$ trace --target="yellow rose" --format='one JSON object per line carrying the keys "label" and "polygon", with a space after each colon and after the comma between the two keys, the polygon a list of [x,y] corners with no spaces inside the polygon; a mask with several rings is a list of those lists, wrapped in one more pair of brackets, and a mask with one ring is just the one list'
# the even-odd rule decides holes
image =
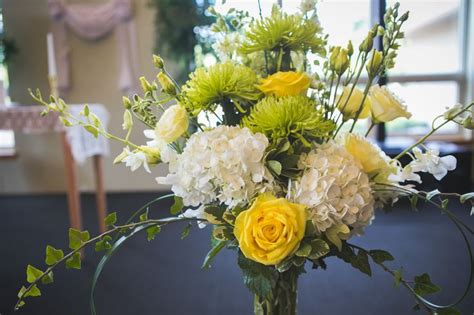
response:
{"label": "yellow rose", "polygon": [[[358,88],[354,88],[351,95],[350,92],[353,87],[346,86],[336,102],[339,110],[343,115],[345,120],[354,119],[362,104],[364,93],[360,90]],[[367,96],[364,101],[363,108],[358,118],[363,119],[369,117],[370,113],[371,104],[370,97]],[[348,100],[349,94],[350,96],[349,100]]]}
{"label": "yellow rose", "polygon": [[162,140],[167,143],[171,143],[178,139],[181,135],[187,131],[189,125],[188,116],[185,108],[178,104],[170,107],[166,110],[160,118],[155,128],[155,134],[158,139]]}
{"label": "yellow rose", "polygon": [[249,209],[242,212],[236,218],[234,230],[234,234],[239,242],[240,248],[245,257],[265,265],[275,265],[279,263],[297,249],[301,240],[304,236],[306,223],[306,210],[304,205],[292,203],[283,198],[277,198],[270,194],[264,194],[257,197],[257,198]]}
{"label": "yellow rose", "polygon": [[266,95],[273,95],[278,97],[287,96],[296,96],[301,94],[304,95],[310,85],[310,78],[305,73],[301,73],[289,71],[290,72],[278,72],[262,80],[262,84],[257,87]]}
{"label": "yellow rose", "polygon": [[394,170],[389,157],[377,146],[373,144],[364,137],[356,134],[348,133],[345,138],[345,142],[344,144],[347,151],[361,164],[363,171],[370,176],[378,174],[384,174],[388,177]]}
{"label": "yellow rose", "polygon": [[400,117],[404,117],[408,119],[411,117],[411,113],[408,112],[405,105],[403,105],[403,101],[399,99],[389,90],[385,87],[380,87],[379,85],[375,85],[370,88],[369,93],[371,100],[371,106],[372,118],[375,123],[388,122]]}

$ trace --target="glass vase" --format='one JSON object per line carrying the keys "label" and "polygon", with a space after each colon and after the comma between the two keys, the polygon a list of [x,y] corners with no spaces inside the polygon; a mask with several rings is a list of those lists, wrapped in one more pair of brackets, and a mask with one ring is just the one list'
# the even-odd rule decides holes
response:
{"label": "glass vase", "polygon": [[297,289],[298,271],[291,267],[291,269],[279,274],[279,276],[276,285],[269,295],[265,299],[255,294],[254,301],[254,315],[293,315],[297,314]]}

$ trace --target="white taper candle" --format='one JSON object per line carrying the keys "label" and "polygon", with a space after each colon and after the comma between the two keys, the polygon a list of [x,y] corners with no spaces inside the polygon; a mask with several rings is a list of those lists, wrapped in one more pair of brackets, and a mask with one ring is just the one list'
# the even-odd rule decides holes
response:
{"label": "white taper candle", "polygon": [[48,65],[48,73],[50,77],[56,77],[57,75],[56,63],[54,45],[53,33],[48,33],[47,36],[47,45]]}

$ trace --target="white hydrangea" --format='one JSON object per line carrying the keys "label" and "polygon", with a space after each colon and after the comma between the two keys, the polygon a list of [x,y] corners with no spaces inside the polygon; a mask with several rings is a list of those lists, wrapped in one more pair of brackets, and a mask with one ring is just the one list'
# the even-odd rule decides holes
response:
{"label": "white hydrangea", "polygon": [[214,50],[218,55],[219,59],[223,62],[232,59],[236,52],[242,41],[242,36],[237,32],[233,32],[221,36],[212,46]]}
{"label": "white hydrangea", "polygon": [[300,180],[294,184],[293,197],[296,202],[306,205],[310,210],[311,221],[320,234],[333,225],[343,223],[354,228],[353,233],[360,234],[365,226],[371,223],[374,216],[374,200],[368,176],[362,170],[361,166],[343,146],[332,141],[318,146],[307,154],[303,154],[300,158],[298,167],[304,170]]}
{"label": "white hydrangea", "polygon": [[261,133],[254,134],[247,128],[220,126],[214,129],[194,134],[189,139],[183,153],[178,155],[166,152],[162,156],[163,161],[169,163],[169,175],[157,178],[158,183],[172,185],[172,191],[178,196],[183,198],[184,205],[195,207],[217,201],[232,207],[241,202],[246,202],[257,193],[269,190],[273,179],[263,162],[264,153],[269,143],[267,138]]}

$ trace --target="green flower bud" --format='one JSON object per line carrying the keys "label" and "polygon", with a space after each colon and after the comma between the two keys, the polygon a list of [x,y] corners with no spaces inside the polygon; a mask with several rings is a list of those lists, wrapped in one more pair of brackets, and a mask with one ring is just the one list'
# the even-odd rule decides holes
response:
{"label": "green flower bud", "polygon": [[374,49],[372,55],[371,59],[368,62],[366,67],[369,77],[375,77],[379,72],[381,65],[382,67],[383,56],[382,52],[378,51]]}
{"label": "green flower bud", "polygon": [[408,11],[404,13],[399,19],[400,22],[405,22],[409,17],[409,11]]}
{"label": "green flower bud", "polygon": [[359,47],[359,51],[364,52],[365,52],[369,53],[373,46],[373,37],[369,34],[363,41],[360,45]]}
{"label": "green flower bud", "polygon": [[340,47],[334,47],[331,53],[330,60],[330,68],[335,71],[338,75],[340,75],[346,71],[349,65],[349,59],[348,50],[344,48]]}
{"label": "green flower bud", "polygon": [[352,56],[354,51],[353,45],[351,40],[349,40],[347,48],[348,54],[350,56]]}
{"label": "green flower bud", "polygon": [[131,112],[129,110],[125,110],[123,116],[123,122],[122,126],[123,130],[129,130],[132,128],[133,124],[133,120]]}
{"label": "green flower bud", "polygon": [[125,96],[123,96],[122,101],[123,99],[123,104],[125,108],[126,109],[130,109],[132,106],[131,102],[129,98]]}
{"label": "green flower bud", "polygon": [[157,75],[157,78],[162,88],[163,92],[164,92],[170,95],[175,95],[177,94],[176,87],[172,81],[165,73],[162,72]]}
{"label": "green flower bud", "polygon": [[164,63],[162,58],[161,57],[157,55],[153,55],[153,62],[155,67],[159,69],[163,69],[164,67]]}
{"label": "green flower bud", "polygon": [[145,77],[144,78],[143,76],[139,78],[140,82],[142,88],[145,93],[148,92],[152,92],[154,89],[154,87],[147,81]]}

